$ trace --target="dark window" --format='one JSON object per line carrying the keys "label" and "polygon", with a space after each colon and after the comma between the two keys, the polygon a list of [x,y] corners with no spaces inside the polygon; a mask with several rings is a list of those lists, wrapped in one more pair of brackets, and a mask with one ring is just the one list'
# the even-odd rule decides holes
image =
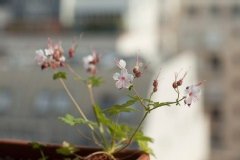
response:
{"label": "dark window", "polygon": [[189,6],[187,9],[187,14],[192,17],[193,17],[197,16],[199,11],[197,7],[192,5],[193,6]]}
{"label": "dark window", "polygon": [[219,71],[221,69],[222,65],[222,63],[220,59],[217,55],[217,53],[213,53],[209,60],[210,62],[211,68],[216,71]]}
{"label": "dark window", "polygon": [[215,17],[220,15],[221,9],[220,7],[216,5],[212,5],[211,7],[210,5],[210,10],[209,11],[212,17],[213,15]]}
{"label": "dark window", "polygon": [[231,9],[232,15],[235,19],[236,18],[239,17],[240,19],[240,6],[238,5],[234,5],[234,7],[233,5]]}

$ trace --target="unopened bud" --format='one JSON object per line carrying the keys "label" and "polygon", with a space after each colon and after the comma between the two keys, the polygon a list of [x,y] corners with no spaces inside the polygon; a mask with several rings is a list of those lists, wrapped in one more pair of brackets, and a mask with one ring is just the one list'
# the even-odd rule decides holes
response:
{"label": "unopened bud", "polygon": [[177,81],[176,83],[175,81],[172,85],[172,86],[174,89],[178,87]]}
{"label": "unopened bud", "polygon": [[141,77],[142,73],[141,72],[138,68],[139,67],[134,67],[133,72],[136,78],[137,78]]}
{"label": "unopened bud", "polygon": [[68,53],[70,58],[74,57],[75,51],[75,49],[74,48],[70,48]]}
{"label": "unopened bud", "polygon": [[177,83],[178,86],[181,86],[183,82],[182,78],[181,80],[178,80]]}
{"label": "unopened bud", "polygon": [[45,62],[41,65],[41,69],[43,70],[49,67],[51,65],[49,63]]}
{"label": "unopened bud", "polygon": [[153,92],[157,92],[157,87],[154,87],[153,90]]}
{"label": "unopened bud", "polygon": [[155,80],[153,82],[153,92],[157,92],[158,88],[158,82],[159,81]]}
{"label": "unopened bud", "polygon": [[156,87],[158,86],[158,81],[156,80],[153,81],[153,86]]}

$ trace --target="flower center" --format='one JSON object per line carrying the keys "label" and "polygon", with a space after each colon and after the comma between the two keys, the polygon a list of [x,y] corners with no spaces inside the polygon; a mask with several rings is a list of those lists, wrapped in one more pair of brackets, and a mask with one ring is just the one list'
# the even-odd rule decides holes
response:
{"label": "flower center", "polygon": [[123,80],[127,79],[123,76],[119,79]]}

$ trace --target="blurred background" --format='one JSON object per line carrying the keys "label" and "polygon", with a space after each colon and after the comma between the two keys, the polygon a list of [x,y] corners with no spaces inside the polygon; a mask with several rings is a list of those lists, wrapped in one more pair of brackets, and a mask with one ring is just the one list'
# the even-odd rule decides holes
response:
{"label": "blurred background", "polygon": [[[58,82],[52,80],[52,71],[41,71],[34,61],[35,50],[46,47],[48,36],[57,41],[62,40],[64,49],[70,47],[74,38],[78,39],[77,55],[71,64],[79,73],[83,71],[81,58],[91,53],[92,49],[96,49],[102,56],[101,70],[100,74],[104,77],[105,84],[96,91],[96,99],[101,105],[106,106],[124,101],[126,97],[122,96],[122,91],[116,91],[110,72],[114,72],[114,57],[122,57],[128,61],[130,66],[135,65],[137,53],[149,66],[141,80],[137,82],[140,87],[139,92],[142,96],[147,95],[146,91],[150,90],[153,77],[159,72],[160,68],[169,62],[174,61],[186,51],[190,51],[195,57],[196,72],[198,79],[205,80],[203,97],[204,101],[198,113],[203,115],[203,121],[207,121],[209,125],[206,131],[208,138],[208,143],[204,143],[208,149],[208,160],[240,160],[240,102],[239,98],[240,92],[240,40],[240,0],[203,0],[199,1],[193,0],[30,0],[0,0],[0,137],[57,143],[61,143],[63,139],[76,144],[91,144],[91,142],[85,141],[80,138],[78,132],[59,121],[58,117],[68,112],[72,113],[76,112],[70,100]],[[84,111],[90,115],[91,111],[87,93],[85,88],[80,86],[76,80],[69,78],[67,83],[75,96],[84,107]],[[124,114],[122,118],[127,122],[136,123],[138,117],[130,114]],[[174,72],[168,75],[174,80]],[[182,66],[178,66],[175,71],[179,71]],[[191,152],[191,145],[187,152]]]}

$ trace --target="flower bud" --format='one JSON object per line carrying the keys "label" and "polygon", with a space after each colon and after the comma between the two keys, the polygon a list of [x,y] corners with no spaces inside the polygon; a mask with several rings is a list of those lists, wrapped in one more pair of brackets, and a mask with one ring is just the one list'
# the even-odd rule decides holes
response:
{"label": "flower bud", "polygon": [[178,87],[177,81],[176,83],[175,81],[172,85],[172,86],[174,89]]}
{"label": "flower bud", "polygon": [[134,67],[133,72],[136,78],[142,77],[141,76],[142,74],[140,70],[139,71],[139,67]]}
{"label": "flower bud", "polygon": [[156,80],[154,80],[153,85],[155,87],[159,86],[158,85],[158,81]]}
{"label": "flower bud", "polygon": [[153,90],[153,92],[157,92],[157,88],[154,87]]}
{"label": "flower bud", "polygon": [[177,84],[177,86],[181,86],[183,82],[183,80],[181,79],[176,82]]}
{"label": "flower bud", "polygon": [[71,47],[69,50],[68,54],[70,58],[73,58],[75,53],[75,49]]}
{"label": "flower bud", "polygon": [[42,71],[43,70],[49,67],[49,64],[46,62],[44,62],[41,66]]}
{"label": "flower bud", "polygon": [[153,92],[157,92],[158,88],[158,82],[159,81],[155,80],[153,82]]}

